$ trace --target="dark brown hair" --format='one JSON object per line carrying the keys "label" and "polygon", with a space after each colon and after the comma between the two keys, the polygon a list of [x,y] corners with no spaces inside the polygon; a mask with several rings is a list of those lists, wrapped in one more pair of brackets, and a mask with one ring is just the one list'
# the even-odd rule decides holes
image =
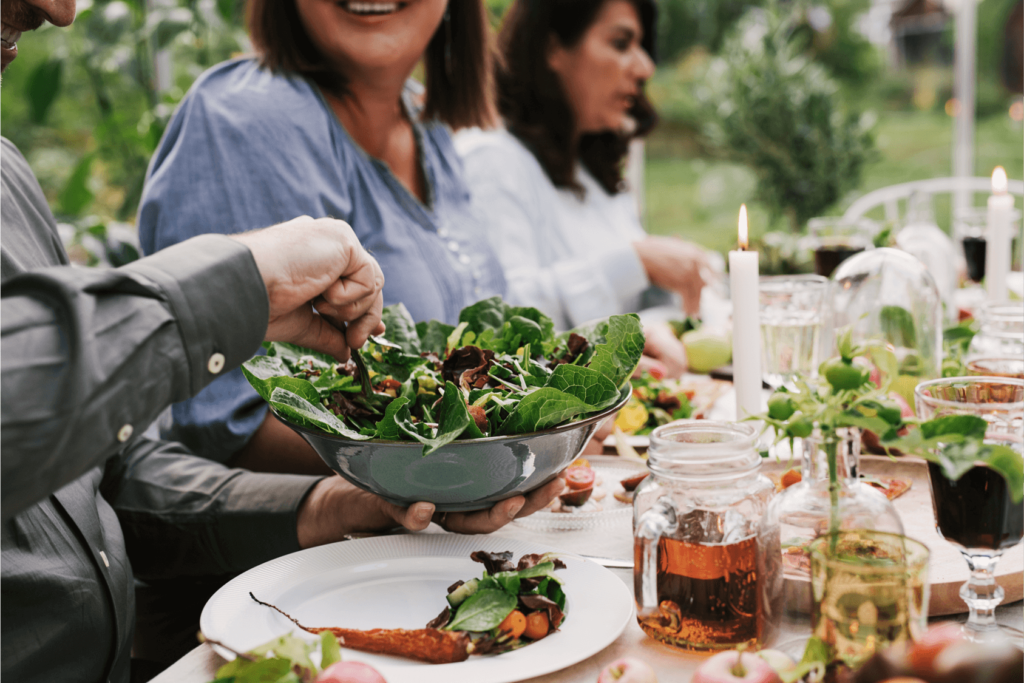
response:
{"label": "dark brown hair", "polygon": [[[427,120],[438,119],[455,129],[474,126],[490,127],[496,119],[494,104],[492,72],[493,54],[486,11],[482,0],[452,0],[438,29],[428,44],[424,56],[426,76],[426,97],[422,117]],[[290,72],[304,76],[330,92],[341,93],[345,91],[345,76],[334,71],[313,43],[303,25],[294,0],[248,0],[247,21],[251,38],[261,65],[274,72]]]}
{"label": "dark brown hair", "polygon": [[[518,137],[534,154],[555,186],[572,190],[582,197],[584,190],[575,177],[576,161],[580,161],[607,192],[613,194],[622,190],[622,170],[630,138],[644,135],[653,128],[657,120],[656,112],[643,91],[629,113],[637,123],[636,131],[626,136],[614,131],[582,135],[577,146],[573,145],[575,121],[571,106],[557,76],[547,62],[549,40],[553,37],[563,46],[571,48],[579,42],[595,20],[606,0],[516,0],[506,15],[499,39],[500,60],[496,70],[497,76],[498,108],[509,131]],[[643,46],[653,60],[656,9],[653,0],[630,0],[637,10],[644,31]]]}

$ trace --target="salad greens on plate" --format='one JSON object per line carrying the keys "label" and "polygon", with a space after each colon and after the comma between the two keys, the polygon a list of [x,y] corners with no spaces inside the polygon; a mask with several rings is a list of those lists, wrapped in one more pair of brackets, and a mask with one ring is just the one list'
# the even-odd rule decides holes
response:
{"label": "salad greens on plate", "polygon": [[278,415],[299,426],[314,428],[352,440],[419,441],[426,456],[454,440],[521,434],[547,429],[614,406],[642,356],[645,341],[638,316],[633,314],[613,316],[558,335],[551,320],[535,308],[510,306],[495,296],[462,309],[457,327],[433,320],[416,324],[402,303],[384,308],[385,336],[371,338],[345,365],[326,355],[285,343],[265,343],[266,354],[254,357],[241,366],[247,379]]}

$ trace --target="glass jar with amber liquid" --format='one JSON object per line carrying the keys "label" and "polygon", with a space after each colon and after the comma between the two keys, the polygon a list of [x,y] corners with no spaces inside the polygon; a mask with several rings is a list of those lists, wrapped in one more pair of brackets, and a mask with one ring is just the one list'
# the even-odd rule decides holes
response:
{"label": "glass jar with amber liquid", "polygon": [[759,472],[761,458],[756,449],[756,434],[753,425],[687,420],[667,424],[652,432],[648,454],[649,475],[637,489],[634,500],[634,584],[639,626],[653,639],[680,649],[704,651],[733,648],[741,644],[764,645],[772,636],[761,604],[762,584],[782,569],[777,564],[766,563],[759,534],[760,520],[775,489],[771,481]]}

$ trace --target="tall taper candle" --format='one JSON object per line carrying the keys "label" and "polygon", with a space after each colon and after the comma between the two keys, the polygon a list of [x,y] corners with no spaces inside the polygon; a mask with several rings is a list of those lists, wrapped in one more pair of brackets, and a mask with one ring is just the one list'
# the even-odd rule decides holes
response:
{"label": "tall taper candle", "polygon": [[990,301],[1004,301],[1008,298],[1007,281],[1011,260],[1011,243],[1010,226],[1014,203],[1013,196],[1007,193],[1007,176],[1003,167],[997,166],[992,173],[992,187],[993,193],[988,199],[986,243],[985,276],[987,294]]}
{"label": "tall taper candle", "polygon": [[760,366],[761,338],[759,315],[759,275],[758,252],[748,250],[748,236],[747,213],[745,205],[741,205],[739,217],[739,250],[729,251],[729,263],[731,294],[733,308],[732,317],[733,379],[736,396],[736,409],[738,419],[760,412],[762,379]]}

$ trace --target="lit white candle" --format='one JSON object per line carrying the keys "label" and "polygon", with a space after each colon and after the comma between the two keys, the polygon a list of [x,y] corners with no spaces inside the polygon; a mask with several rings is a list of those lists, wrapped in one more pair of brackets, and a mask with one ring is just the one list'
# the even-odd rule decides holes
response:
{"label": "lit white candle", "polygon": [[1011,241],[1010,234],[1011,216],[1014,205],[1014,199],[1007,191],[1007,176],[1003,167],[997,165],[992,174],[992,194],[988,199],[985,271],[986,288],[989,299],[995,301],[1003,301],[1008,298],[1007,281],[1011,260]]}
{"label": "lit white candle", "polygon": [[729,263],[731,294],[733,308],[732,317],[733,378],[736,395],[737,415],[738,419],[760,412],[762,379],[760,366],[761,340],[759,313],[759,275],[758,252],[748,250],[748,236],[747,213],[745,205],[741,205],[739,217],[739,250],[729,251]]}

